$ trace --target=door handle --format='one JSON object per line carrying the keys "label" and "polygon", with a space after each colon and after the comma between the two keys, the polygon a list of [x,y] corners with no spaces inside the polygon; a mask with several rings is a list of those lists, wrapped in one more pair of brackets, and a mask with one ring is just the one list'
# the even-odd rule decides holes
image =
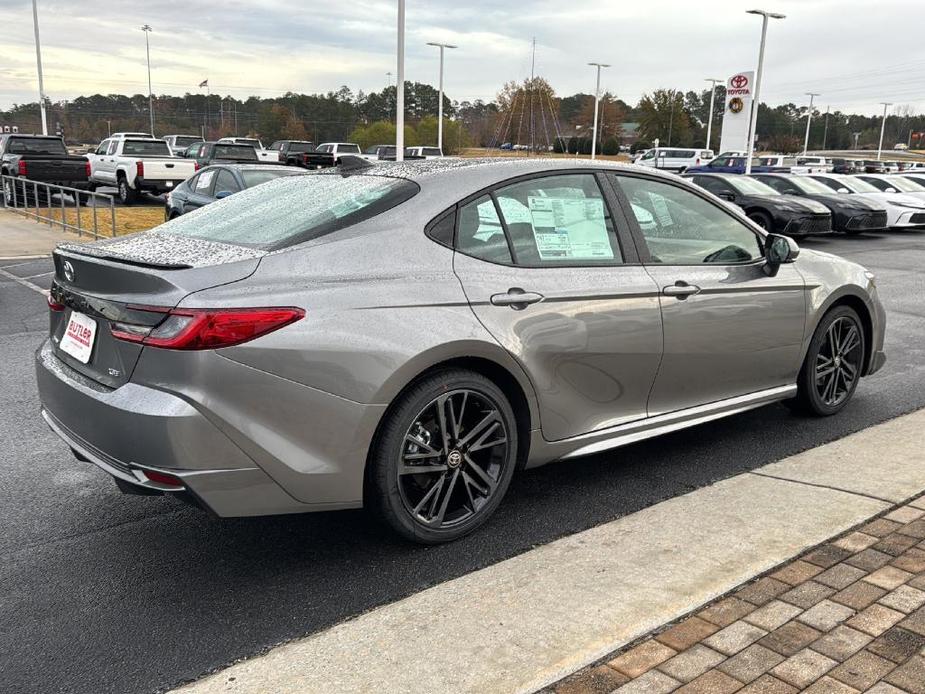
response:
{"label": "door handle", "polygon": [[678,298],[679,300],[683,300],[690,296],[698,294],[701,290],[698,286],[688,284],[682,280],[678,280],[674,285],[667,286],[663,288],[662,293],[667,296],[672,296]]}
{"label": "door handle", "polygon": [[522,289],[517,287],[512,287],[505,293],[494,294],[490,298],[491,304],[497,306],[508,306],[515,310],[523,310],[527,305],[539,302],[544,298],[541,294],[533,292],[526,292]]}

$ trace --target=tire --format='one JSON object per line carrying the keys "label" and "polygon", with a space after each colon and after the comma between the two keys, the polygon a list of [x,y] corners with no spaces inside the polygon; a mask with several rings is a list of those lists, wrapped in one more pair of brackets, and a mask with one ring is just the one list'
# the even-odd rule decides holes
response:
{"label": "tire", "polygon": [[4,202],[5,206],[10,207],[14,207],[13,183],[8,179],[3,179],[3,194]]}
{"label": "tire", "polygon": [[[402,394],[386,416],[371,450],[367,490],[370,508],[401,536],[422,544],[436,544],[459,539],[482,525],[497,508],[508,488],[516,465],[518,445],[516,421],[508,399],[494,383],[480,374],[462,369],[447,369],[424,377]],[[439,412],[442,407],[446,431],[443,436]],[[419,474],[407,471],[419,467],[425,471]]]}
{"label": "tire", "polygon": [[759,211],[747,213],[748,218],[753,221],[766,231],[773,232],[773,224],[771,218],[766,213]]}
{"label": "tire", "polygon": [[[798,394],[789,404],[792,408],[804,414],[821,417],[834,415],[842,410],[852,398],[863,371],[866,347],[864,329],[858,314],[849,306],[837,306],[824,315],[815,331],[798,378]],[[837,348],[833,350],[833,334],[835,338]]]}
{"label": "tire", "polygon": [[77,196],[79,202],[81,206],[87,206],[92,198],[91,194],[85,193],[79,193]]}
{"label": "tire", "polygon": [[124,205],[129,206],[136,202],[138,195],[136,191],[128,185],[125,175],[118,178],[118,196],[120,200]]}

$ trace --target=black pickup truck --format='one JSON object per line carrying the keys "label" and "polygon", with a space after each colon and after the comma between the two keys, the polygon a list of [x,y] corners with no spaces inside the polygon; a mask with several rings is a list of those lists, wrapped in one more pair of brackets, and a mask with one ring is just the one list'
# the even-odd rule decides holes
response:
{"label": "black pickup truck", "polygon": [[313,152],[315,148],[314,144],[310,141],[288,140],[274,141],[268,149],[278,152],[279,163],[291,166],[302,166],[305,162],[304,154]]}
{"label": "black pickup truck", "polygon": [[[2,134],[0,138],[0,175],[59,185],[83,190],[88,188],[90,165],[86,157],[68,154],[63,138],[52,136],[47,136],[12,134]],[[7,205],[33,203],[35,195],[35,186],[26,185],[25,200],[21,199],[23,187],[21,183],[5,178],[3,188],[4,199]],[[47,199],[47,189],[39,187],[39,200]],[[17,191],[14,197],[14,185]]]}

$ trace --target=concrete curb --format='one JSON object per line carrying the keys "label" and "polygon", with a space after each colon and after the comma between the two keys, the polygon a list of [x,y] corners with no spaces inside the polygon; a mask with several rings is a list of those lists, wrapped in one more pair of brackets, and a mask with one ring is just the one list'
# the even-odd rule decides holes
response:
{"label": "concrete curb", "polygon": [[546,686],[802,552],[925,489],[925,471],[919,451],[925,409],[885,423],[759,469],[667,501],[631,515],[557,541],[435,587],[234,666],[179,690],[187,693],[244,692],[348,692],[382,690],[394,692],[529,692]]}

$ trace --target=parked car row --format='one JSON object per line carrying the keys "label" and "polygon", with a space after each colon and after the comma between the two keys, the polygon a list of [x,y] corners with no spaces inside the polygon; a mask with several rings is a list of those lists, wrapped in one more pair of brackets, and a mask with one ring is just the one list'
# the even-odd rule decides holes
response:
{"label": "parked car row", "polygon": [[795,237],[836,232],[851,234],[890,229],[925,228],[925,174],[892,175],[874,174],[847,175],[830,173],[798,174],[764,171],[755,172],[750,175],[696,171],[682,175],[723,199],[740,207],[751,220],[769,231]]}

